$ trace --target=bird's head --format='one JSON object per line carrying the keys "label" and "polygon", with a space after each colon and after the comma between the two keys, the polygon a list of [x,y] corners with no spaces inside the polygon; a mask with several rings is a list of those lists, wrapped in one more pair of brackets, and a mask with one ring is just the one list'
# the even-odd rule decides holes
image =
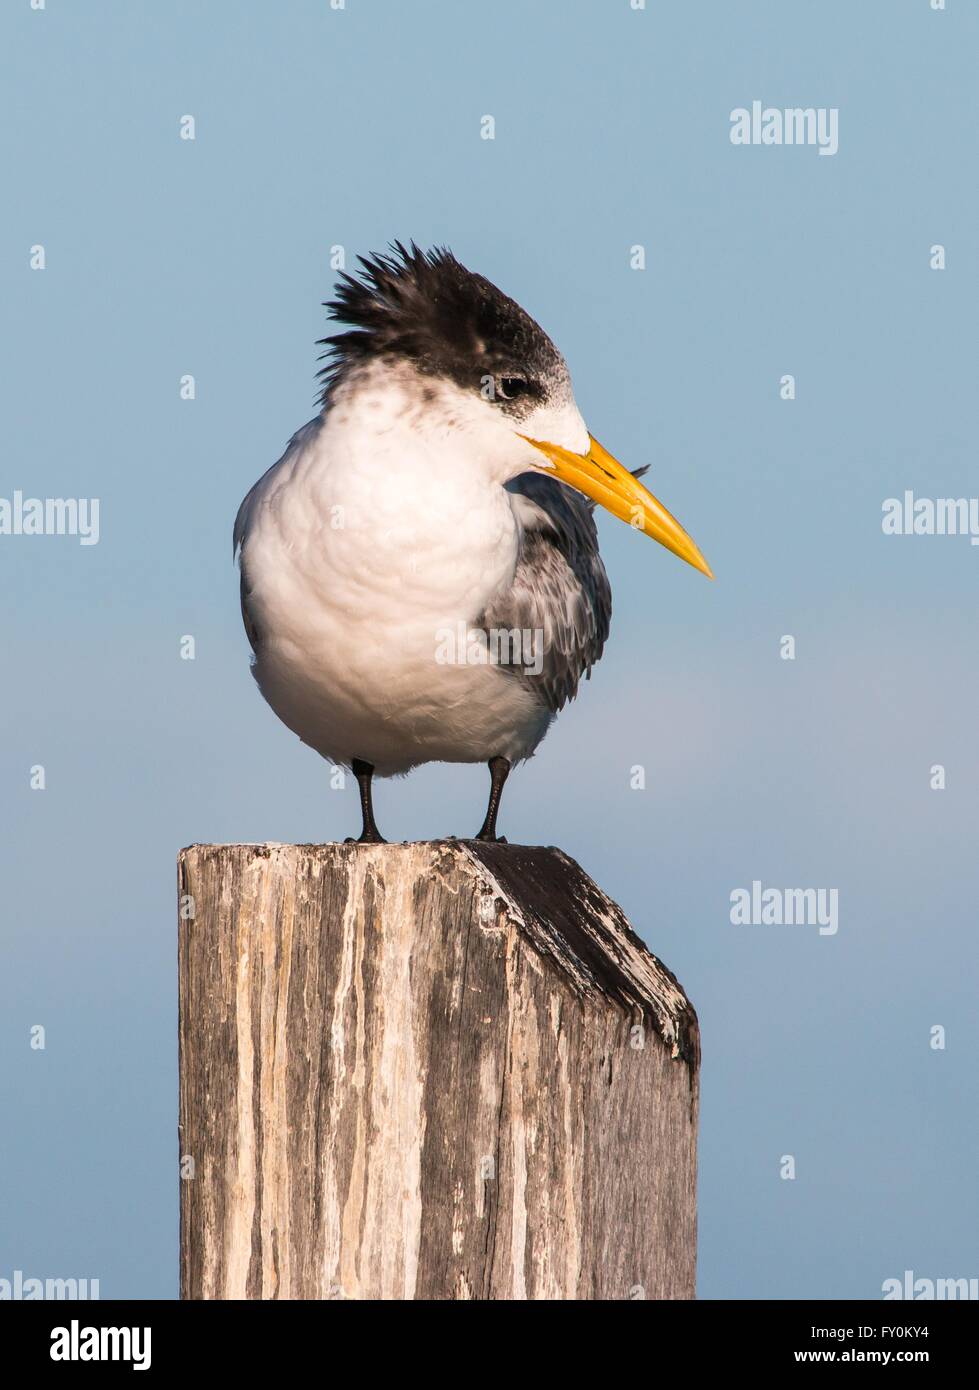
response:
{"label": "bird's head", "polygon": [[559,479],[654,539],[711,578],[713,574],[698,547],[661,503],[590,435],[576,403],[566,362],[549,337],[526,311],[485,278],[468,270],[445,248],[427,252],[395,242],[389,254],[361,258],[358,276],[342,274],[335,298],[325,306],[346,330],[324,339],[323,404],[328,405],[366,366],[412,372],[423,392],[442,405],[445,420],[469,435],[468,441],[501,483],[532,470]]}

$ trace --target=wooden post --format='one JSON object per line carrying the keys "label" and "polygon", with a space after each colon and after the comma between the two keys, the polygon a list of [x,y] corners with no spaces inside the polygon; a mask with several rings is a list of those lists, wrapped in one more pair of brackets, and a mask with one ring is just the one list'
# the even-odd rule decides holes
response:
{"label": "wooden post", "polygon": [[197,845],[180,852],[179,990],[181,1199],[181,1288],[183,1298],[544,1299],[693,1298],[695,1281],[695,1175],[699,1048],[696,1014],[677,982],[633,933],[619,908],[560,850],[450,841],[386,845]]}

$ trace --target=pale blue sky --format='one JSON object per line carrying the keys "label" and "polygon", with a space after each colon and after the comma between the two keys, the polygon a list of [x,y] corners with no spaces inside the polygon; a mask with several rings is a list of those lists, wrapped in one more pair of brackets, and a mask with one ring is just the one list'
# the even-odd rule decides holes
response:
{"label": "pale blue sky", "polygon": [[[608,655],[531,764],[512,777],[500,826],[511,839],[560,844],[611,894],[692,995],[703,1029],[700,1291],[703,1297],[877,1297],[886,1277],[979,1275],[977,1050],[977,550],[961,538],[884,538],[879,509],[887,496],[976,494],[977,5],[954,0],[939,14],[924,0],[722,0],[697,5],[570,0],[381,0],[179,3],[8,1],[0,16],[6,213],[0,225],[0,274],[6,313],[1,491],[101,498],[101,542],[0,536],[0,584],[7,599],[0,783],[4,805],[0,1102],[3,1115],[0,1275],[99,1276],[104,1296],[173,1297],[177,1287],[175,853],[189,841],[335,839],[356,825],[354,795],[330,791],[326,766],[274,719],[249,678],[229,537],[239,499],[311,413],[332,244],[353,255],[398,237],[445,244],[534,312],[567,355],[591,430],[628,465],[651,464],[648,482],[699,542],[718,575],[713,585],[609,517],[600,528],[616,606]],[[473,830],[483,814],[484,769],[428,768],[377,790],[378,820],[392,838]],[[839,107],[839,152],[731,146],[728,113],[756,98],[770,105]],[[728,895],[758,877],[767,885],[839,888],[841,929],[731,926]],[[28,270],[28,247],[45,245],[47,270]],[[947,271],[928,269],[933,243],[947,246]],[[797,376],[797,400],[779,400],[781,374]],[[947,766],[947,791],[929,790],[929,768]],[[197,400],[179,400],[181,374],[196,375]],[[183,633],[196,636],[197,661],[178,659]],[[177,138],[183,114],[196,116],[196,142]],[[647,270],[629,270],[632,244],[646,245]],[[27,770],[40,762],[48,788],[30,791]],[[634,763],[647,767],[647,790],[629,790]],[[781,1155],[795,1155],[797,1180],[779,1179]],[[32,1024],[46,1026],[46,1051],[29,1049]],[[778,659],[784,633],[797,640],[795,663]],[[933,1024],[947,1028],[945,1052],[928,1047]],[[478,138],[483,114],[495,115],[496,141]]]}

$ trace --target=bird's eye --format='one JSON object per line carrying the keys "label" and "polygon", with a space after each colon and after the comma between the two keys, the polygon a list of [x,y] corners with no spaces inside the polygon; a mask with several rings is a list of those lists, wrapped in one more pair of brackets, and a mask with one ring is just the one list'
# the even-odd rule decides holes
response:
{"label": "bird's eye", "polygon": [[526,379],[513,376],[505,376],[498,379],[497,393],[502,399],[511,400],[529,393],[531,389],[530,384]]}

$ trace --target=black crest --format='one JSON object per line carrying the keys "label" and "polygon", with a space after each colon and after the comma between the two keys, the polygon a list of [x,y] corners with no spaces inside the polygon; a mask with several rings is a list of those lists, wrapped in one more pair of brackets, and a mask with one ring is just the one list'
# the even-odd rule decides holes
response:
{"label": "black crest", "polygon": [[422,251],[413,241],[409,248],[395,241],[387,254],[358,257],[362,270],[355,276],[342,273],[334,299],[325,305],[332,319],[350,328],[320,341],[327,364],[320,373],[324,406],[336,385],[355,367],[372,360],[407,358],[423,373],[448,377],[463,387],[485,390],[486,377],[492,377],[505,404],[510,384],[524,398],[544,399],[549,381],[566,370],[560,354],[538,324],[520,306],[483,277],[468,270],[445,247]]}

